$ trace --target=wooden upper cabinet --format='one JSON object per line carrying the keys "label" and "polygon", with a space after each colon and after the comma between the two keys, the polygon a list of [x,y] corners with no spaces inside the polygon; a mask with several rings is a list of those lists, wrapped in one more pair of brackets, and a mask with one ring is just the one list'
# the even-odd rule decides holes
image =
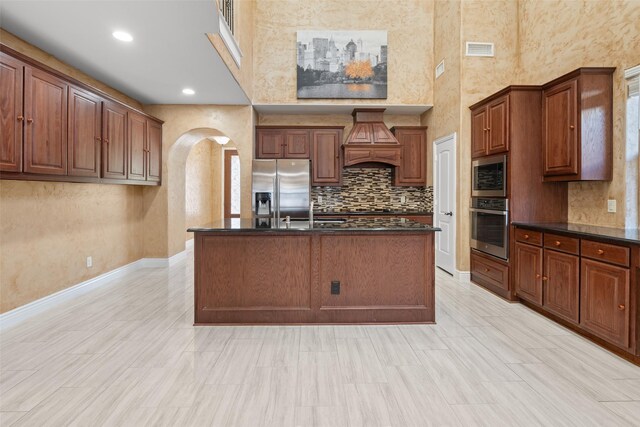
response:
{"label": "wooden upper cabinet", "polygon": [[284,130],[280,129],[256,129],[256,159],[276,159],[283,158],[284,154]]}
{"label": "wooden upper cabinet", "polygon": [[341,151],[340,147],[342,142],[342,129],[317,129],[311,131],[311,146],[312,178],[311,185],[318,186],[339,186],[341,183],[342,171],[340,159]]}
{"label": "wooden upper cabinet", "polygon": [[509,147],[509,95],[507,94],[496,99],[480,105],[473,108],[471,114],[472,118],[471,125],[471,136],[472,156],[473,158],[506,152]]}
{"label": "wooden upper cabinet", "polygon": [[487,154],[496,154],[508,151],[509,147],[509,95],[500,98],[490,103],[487,107],[487,116],[488,120],[487,131]]}
{"label": "wooden upper cabinet", "polygon": [[87,91],[71,86],[69,90],[68,139],[68,175],[75,176],[100,177],[101,146],[101,98]]}
{"label": "wooden upper cabinet", "polygon": [[119,104],[106,100],[103,104],[103,120],[102,124],[103,130],[103,149],[102,156],[103,160],[102,165],[103,172],[102,174],[103,178],[123,179],[127,179],[127,108]]}
{"label": "wooden upper cabinet", "polygon": [[152,120],[147,120],[147,135],[148,141],[147,156],[148,160],[147,165],[147,181],[161,182],[162,158],[162,125]]}
{"label": "wooden upper cabinet", "polygon": [[310,153],[309,130],[286,130],[284,133],[284,143],[283,158],[293,159],[297,158],[304,159],[310,159]]}
{"label": "wooden upper cabinet", "polygon": [[146,180],[147,158],[147,125],[145,117],[133,111],[129,111],[127,115],[128,117],[127,125],[128,139],[128,168],[127,178],[131,180],[138,180],[142,181]]}
{"label": "wooden upper cabinet", "polygon": [[604,339],[623,348],[628,348],[630,343],[630,292],[629,269],[611,265],[587,259],[581,259],[581,313],[580,324],[583,328]]}
{"label": "wooden upper cabinet", "polygon": [[542,280],[543,264],[543,252],[542,248],[534,246],[528,244],[516,243],[514,258],[515,266],[514,275],[516,296],[536,304],[542,307],[543,301],[543,284]]}
{"label": "wooden upper cabinet", "polygon": [[24,124],[23,103],[24,63],[4,53],[0,53],[0,171],[21,172],[22,168],[23,124]]}
{"label": "wooden upper cabinet", "polygon": [[51,175],[67,175],[67,120],[68,98],[68,83],[42,70],[26,66],[25,70],[24,91],[24,115],[26,119],[24,141],[24,172]]}
{"label": "wooden upper cabinet", "polygon": [[568,82],[563,83],[543,92],[544,114],[544,154],[543,161],[545,175],[574,175],[578,173],[578,146],[577,113],[577,79],[573,79]]}
{"label": "wooden upper cabinet", "polygon": [[612,180],[612,74],[615,68],[580,68],[543,86],[543,131],[542,136],[544,181]]}
{"label": "wooden upper cabinet", "polygon": [[401,151],[400,166],[395,168],[394,173],[394,182],[396,186],[426,186],[427,163],[427,151],[426,147],[427,131],[427,127],[393,127],[392,131],[397,139],[401,146]]}
{"label": "wooden upper cabinet", "polygon": [[543,306],[549,311],[573,323],[578,323],[579,319],[579,294],[580,290],[579,277],[579,256],[544,249],[544,274],[543,278],[544,286],[543,290],[544,298]]}
{"label": "wooden upper cabinet", "polygon": [[488,143],[487,138],[487,111],[485,106],[471,111],[472,118],[471,125],[471,142],[472,158],[480,157],[486,155]]}

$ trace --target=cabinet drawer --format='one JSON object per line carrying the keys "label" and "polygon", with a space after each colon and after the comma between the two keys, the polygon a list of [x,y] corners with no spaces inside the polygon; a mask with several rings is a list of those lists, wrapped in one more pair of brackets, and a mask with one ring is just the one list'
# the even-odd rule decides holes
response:
{"label": "cabinet drawer", "polygon": [[480,256],[472,252],[471,255],[471,271],[472,279],[487,282],[502,289],[507,290],[509,289],[508,276],[508,267],[497,262]]}
{"label": "cabinet drawer", "polygon": [[542,233],[540,232],[531,230],[516,228],[515,233],[515,237],[516,241],[535,245],[540,246],[542,245]]}
{"label": "cabinet drawer", "polygon": [[579,239],[574,238],[565,236],[552,234],[548,233],[544,233],[544,245],[545,247],[569,253],[575,254],[579,254]]}
{"label": "cabinet drawer", "polygon": [[629,266],[630,254],[630,250],[626,247],[586,240],[581,240],[581,252],[583,257],[585,257],[623,266]]}

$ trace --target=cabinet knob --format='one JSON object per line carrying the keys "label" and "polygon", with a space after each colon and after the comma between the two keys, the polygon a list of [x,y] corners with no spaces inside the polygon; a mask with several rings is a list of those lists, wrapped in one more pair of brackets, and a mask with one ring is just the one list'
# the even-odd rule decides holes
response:
{"label": "cabinet knob", "polygon": [[536,279],[538,279],[542,276],[539,274],[537,274],[535,275]]}
{"label": "cabinet knob", "polygon": [[560,246],[561,244],[561,242],[559,241],[555,241],[554,244],[556,246]]}
{"label": "cabinet knob", "polygon": [[96,137],[97,142],[98,141],[101,141],[101,137],[97,136],[99,137]]}
{"label": "cabinet knob", "polygon": [[618,304],[618,309],[621,310],[625,310],[625,308],[626,308],[624,304],[620,304],[619,306]]}
{"label": "cabinet knob", "polygon": [[105,137],[104,141],[107,145],[109,142],[110,141],[106,138]]}
{"label": "cabinet knob", "polygon": [[531,237],[527,234],[525,234],[524,237],[524,239],[528,239]]}
{"label": "cabinet knob", "polygon": [[604,254],[604,250],[600,249],[598,249],[597,252],[599,255],[603,255]]}
{"label": "cabinet knob", "polygon": [[574,125],[570,125],[569,127],[571,130],[575,129],[575,126]]}
{"label": "cabinet knob", "polygon": [[485,268],[484,270],[485,272],[489,272],[491,270],[489,268]]}
{"label": "cabinet knob", "polygon": [[27,123],[32,123],[33,122],[33,118],[27,118]]}
{"label": "cabinet knob", "polygon": [[25,118],[21,115],[19,115],[18,117],[17,115],[17,120],[19,121],[23,121],[24,119]]}
{"label": "cabinet knob", "polygon": [[542,278],[543,281],[548,281],[549,280],[548,277],[544,276]]}

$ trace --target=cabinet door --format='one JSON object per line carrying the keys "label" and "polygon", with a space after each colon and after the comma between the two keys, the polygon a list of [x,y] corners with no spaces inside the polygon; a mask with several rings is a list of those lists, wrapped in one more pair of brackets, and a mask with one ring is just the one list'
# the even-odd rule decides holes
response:
{"label": "cabinet door", "polygon": [[274,159],[283,158],[284,154],[284,130],[258,129],[257,132],[256,159]]}
{"label": "cabinet door", "polygon": [[327,186],[330,185],[340,185],[341,181],[340,148],[342,136],[342,130],[313,130],[312,135],[312,181],[311,185]]}
{"label": "cabinet door", "polygon": [[515,270],[514,274],[515,284],[515,288],[517,296],[531,302],[541,306],[543,303],[543,292],[542,277],[543,259],[542,248],[526,244],[515,243]]}
{"label": "cabinet door", "polygon": [[472,157],[479,157],[487,154],[487,111],[485,107],[472,111],[471,136],[471,143]]}
{"label": "cabinet door", "polygon": [[544,249],[544,275],[543,279],[544,285],[543,291],[544,299],[543,305],[548,311],[574,323],[578,323],[579,317],[579,257],[574,255]]}
{"label": "cabinet door", "polygon": [[401,146],[401,153],[400,166],[395,168],[395,185],[400,186],[426,186],[426,130],[422,129],[396,129],[396,136]]}
{"label": "cabinet door", "polygon": [[103,151],[102,156],[103,160],[102,164],[103,174],[103,178],[126,179],[127,175],[127,109],[121,105],[107,101],[103,105]]}
{"label": "cabinet door", "polygon": [[577,78],[543,91],[543,151],[544,175],[574,175],[578,173],[579,164],[577,117]]}
{"label": "cabinet door", "polygon": [[77,176],[100,177],[101,126],[101,99],[90,93],[74,87],[69,87],[68,137],[68,171],[70,176]]}
{"label": "cabinet door", "polygon": [[148,162],[147,177],[147,181],[161,182],[162,158],[162,125],[152,120],[147,120],[147,135],[148,141],[147,156]]}
{"label": "cabinet door", "polygon": [[489,154],[495,154],[508,151],[509,145],[509,97],[505,96],[491,103],[487,108],[488,121],[487,132],[488,136],[487,149]]}
{"label": "cabinet door", "polygon": [[306,130],[285,130],[284,151],[284,158],[295,158],[310,159],[310,153],[309,132]]}
{"label": "cabinet door", "polygon": [[26,118],[24,152],[24,171],[30,173],[57,175],[67,175],[67,132],[68,84],[62,80],[44,71],[26,66],[25,70],[24,93],[24,109]]}
{"label": "cabinet door", "polygon": [[23,92],[24,64],[20,61],[1,52],[0,55],[0,171],[22,172],[22,150],[24,117],[23,112]]}
{"label": "cabinet door", "polygon": [[128,171],[127,178],[131,180],[137,180],[142,181],[146,180],[146,166],[147,136],[147,126],[145,117],[133,111],[129,111],[127,124],[128,136]]}
{"label": "cabinet door", "polygon": [[581,265],[581,316],[580,323],[583,328],[614,344],[627,348],[629,344],[630,312],[630,293],[629,270],[624,268],[582,258]]}

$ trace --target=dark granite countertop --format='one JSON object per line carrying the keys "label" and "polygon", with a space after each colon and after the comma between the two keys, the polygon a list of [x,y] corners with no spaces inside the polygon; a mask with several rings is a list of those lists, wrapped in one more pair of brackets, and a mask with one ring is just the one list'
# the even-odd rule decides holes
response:
{"label": "dark granite countertop", "polygon": [[440,231],[439,228],[402,218],[364,218],[347,218],[345,222],[335,223],[314,223],[312,228],[308,221],[293,221],[287,226],[282,220],[279,225],[270,220],[242,219],[227,219],[198,227],[191,227],[186,231],[191,232],[290,232],[355,232],[359,231],[388,232],[429,232]]}
{"label": "dark granite countertop", "polygon": [[570,223],[533,223],[513,222],[512,224],[516,226],[541,231],[547,231],[558,232],[575,235],[581,237],[586,237],[597,238],[615,241],[622,243],[627,243],[640,244],[640,229],[625,229],[604,227],[587,225]]}
{"label": "dark granite countertop", "polygon": [[314,216],[350,216],[354,215],[369,216],[396,216],[400,215],[411,216],[424,216],[433,215],[433,212],[429,211],[411,211],[395,210],[385,209],[383,210],[364,210],[328,211],[314,211]]}

